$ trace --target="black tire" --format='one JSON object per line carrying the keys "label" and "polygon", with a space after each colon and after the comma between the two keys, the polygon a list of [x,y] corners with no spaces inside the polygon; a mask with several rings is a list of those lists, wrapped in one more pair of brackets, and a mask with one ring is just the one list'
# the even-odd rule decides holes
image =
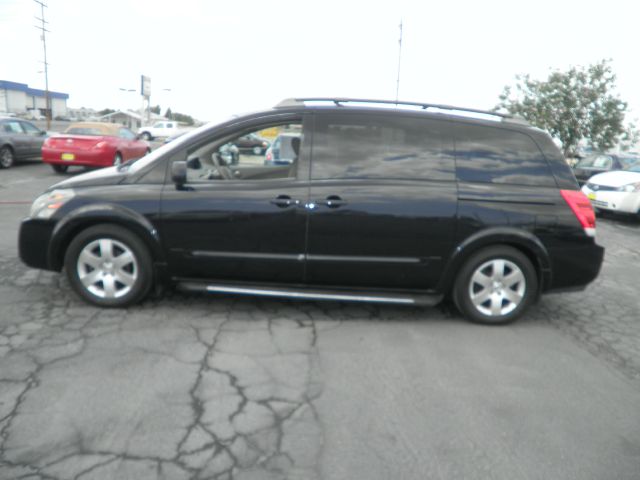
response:
{"label": "black tire", "polygon": [[[456,306],[463,316],[468,320],[476,323],[496,325],[509,323],[520,317],[537,297],[538,291],[538,278],[534,267],[528,257],[515,248],[504,245],[499,245],[480,250],[471,256],[463,265],[457,275],[453,289],[453,299]],[[502,264],[502,272],[498,271]],[[507,278],[507,282],[503,282],[503,278]]]}
{"label": "black tire", "polygon": [[55,173],[57,173],[61,174],[67,172],[68,168],[68,165],[52,164],[51,166]]}
{"label": "black tire", "polygon": [[13,166],[15,162],[15,155],[12,148],[8,145],[4,145],[0,150],[0,168],[9,168]]}
{"label": "black tire", "polygon": [[257,146],[255,147],[253,147],[252,151],[254,155],[262,155],[263,153],[263,149],[261,147]]}
{"label": "black tire", "polygon": [[152,135],[148,132],[144,132],[141,134],[141,138],[146,141],[150,141],[153,139]]}
{"label": "black tire", "polygon": [[113,166],[118,166],[122,164],[123,160],[122,154],[120,152],[116,152],[113,162]]}
{"label": "black tire", "polygon": [[[122,308],[139,302],[146,296],[153,284],[152,259],[147,248],[138,236],[119,226],[107,224],[99,224],[82,231],[72,240],[66,253],[64,263],[67,276],[75,292],[87,302],[101,307]],[[80,259],[84,250],[85,254],[92,252],[91,261],[96,261],[96,266],[90,270],[86,267],[91,264]],[[103,245],[110,246],[110,252],[102,252]],[[130,254],[132,261],[127,263],[124,254]],[[122,266],[118,266],[118,258],[122,262]],[[99,249],[99,256],[95,253]],[[120,283],[120,279],[127,283]],[[109,292],[113,288],[113,295]],[[85,280],[84,284],[81,275]]]}

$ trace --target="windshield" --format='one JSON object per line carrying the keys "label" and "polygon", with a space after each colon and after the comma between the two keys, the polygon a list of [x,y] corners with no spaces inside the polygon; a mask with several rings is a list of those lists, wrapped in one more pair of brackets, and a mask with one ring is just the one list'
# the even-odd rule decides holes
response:
{"label": "windshield", "polygon": [[612,164],[612,156],[599,154],[587,157],[581,160],[576,166],[576,168],[588,168],[607,169],[611,168]]}

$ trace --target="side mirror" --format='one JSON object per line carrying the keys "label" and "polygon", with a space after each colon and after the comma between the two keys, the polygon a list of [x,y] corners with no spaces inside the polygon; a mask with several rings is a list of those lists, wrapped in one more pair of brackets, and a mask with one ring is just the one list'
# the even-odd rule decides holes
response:
{"label": "side mirror", "polygon": [[187,161],[174,161],[171,166],[171,177],[173,182],[178,190],[182,190],[187,181]]}

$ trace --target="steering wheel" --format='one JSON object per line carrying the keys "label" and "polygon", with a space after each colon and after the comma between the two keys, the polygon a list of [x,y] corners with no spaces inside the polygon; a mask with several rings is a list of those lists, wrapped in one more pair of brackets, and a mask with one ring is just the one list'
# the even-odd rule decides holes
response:
{"label": "steering wheel", "polygon": [[221,153],[217,152],[212,155],[212,160],[218,172],[219,172],[223,179],[228,180],[233,179],[233,175],[230,169],[226,166],[224,166],[220,160],[220,154]]}

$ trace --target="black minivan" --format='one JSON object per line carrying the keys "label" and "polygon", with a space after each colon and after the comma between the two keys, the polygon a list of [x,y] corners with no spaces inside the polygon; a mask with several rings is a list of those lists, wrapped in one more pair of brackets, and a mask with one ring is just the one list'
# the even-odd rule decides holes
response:
{"label": "black minivan", "polygon": [[[124,307],[142,300],[154,284],[172,284],[184,290],[300,298],[433,305],[449,295],[466,318],[481,323],[505,323],[516,318],[544,292],[583,289],[599,272],[605,250],[595,243],[595,216],[589,201],[580,190],[571,170],[548,134],[508,115],[439,105],[368,100],[314,98],[285,100],[272,109],[197,128],[139,160],[74,177],[54,185],[33,202],[30,215],[21,225],[19,241],[20,258],[29,266],[57,271],[65,269],[74,290],[88,302],[105,307]],[[297,139],[291,163],[277,164],[248,153],[231,162],[227,153],[234,142],[250,133],[269,138],[287,134]]]}

